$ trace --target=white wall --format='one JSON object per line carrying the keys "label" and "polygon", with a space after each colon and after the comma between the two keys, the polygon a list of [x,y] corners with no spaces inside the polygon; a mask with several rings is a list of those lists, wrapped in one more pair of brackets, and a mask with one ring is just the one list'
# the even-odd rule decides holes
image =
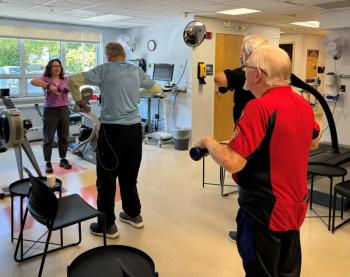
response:
{"label": "white wall", "polygon": [[[338,137],[339,144],[350,146],[350,91],[350,78],[339,78],[338,85],[346,85],[346,92],[342,94],[340,99],[337,103],[334,110],[334,118],[336,126]],[[341,74],[350,75],[350,33],[350,28],[345,29],[332,30],[331,35],[341,35],[345,37],[346,43],[341,49],[341,55],[340,59],[335,61],[331,58],[326,58],[326,72],[335,72],[338,76]],[[330,134],[328,129],[323,135],[323,141],[330,142]],[[325,116],[323,126],[328,126]],[[330,103],[330,107],[333,112],[334,104]]]}
{"label": "white wall", "polygon": [[[193,67],[192,78],[192,139],[194,142],[204,136],[213,135],[214,105],[214,76],[206,76],[206,85],[199,85],[197,78],[197,62],[204,62],[207,64],[213,64],[215,69],[215,39],[216,33],[244,35],[253,34],[260,34],[266,36],[273,45],[278,45],[280,34],[280,29],[275,27],[234,22],[230,22],[230,27],[225,29],[223,20],[212,19],[201,17],[195,17],[206,25],[207,32],[212,32],[212,40],[205,39],[204,42],[193,50],[192,69]],[[235,31],[236,26],[243,27],[244,30],[240,32]]]}
{"label": "white wall", "polygon": [[318,61],[318,66],[325,66],[325,61],[324,52],[320,44],[320,40],[321,40],[323,36],[316,35],[298,34],[281,34],[280,43],[290,43],[294,45],[293,54],[293,73],[297,75],[301,79],[305,80],[306,76],[307,52],[308,49],[316,49],[320,50]]}
{"label": "white wall", "polygon": [[[161,118],[166,120],[166,131],[174,134],[174,128],[179,127],[191,127],[191,120],[192,116],[191,101],[192,97],[191,88],[191,69],[192,49],[185,44],[183,40],[183,32],[184,28],[188,22],[188,20],[177,22],[171,22],[158,25],[131,29],[126,33],[135,44],[135,51],[128,54],[130,59],[143,57],[147,63],[147,72],[152,78],[153,69],[152,65],[155,63],[167,63],[174,64],[174,82],[179,88],[186,89],[188,93],[180,93],[176,95],[175,93],[168,93],[160,108],[160,114]],[[155,40],[157,46],[154,51],[147,50],[147,43],[150,39]],[[152,119],[157,111],[157,101],[152,99]],[[141,114],[144,119],[146,111],[144,103],[141,107]],[[180,81],[182,73],[183,75]]]}

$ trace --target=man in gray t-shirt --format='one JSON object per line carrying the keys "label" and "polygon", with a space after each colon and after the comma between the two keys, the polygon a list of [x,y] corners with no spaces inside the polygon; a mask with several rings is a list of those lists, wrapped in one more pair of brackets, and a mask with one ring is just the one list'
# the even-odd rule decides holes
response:
{"label": "man in gray t-shirt", "polygon": [[[97,175],[97,204],[98,210],[106,213],[106,227],[107,237],[114,238],[119,236],[118,230],[115,224],[115,215],[114,211],[116,183],[118,177],[123,211],[119,215],[120,221],[127,223],[136,228],[143,228],[143,220],[141,214],[141,204],[139,199],[136,185],[142,154],[142,132],[141,121],[137,104],[138,104],[140,96],[139,88],[145,88],[151,95],[161,92],[160,86],[148,77],[139,67],[125,62],[125,51],[119,43],[111,42],[105,46],[105,52],[108,62],[85,72],[70,76],[69,81],[69,87],[74,99],[81,109],[87,111],[87,105],[82,98],[79,88],[85,84],[99,86],[101,100],[101,124],[98,136],[98,143],[96,159]],[[91,234],[102,236],[103,232],[101,220],[90,225]]]}

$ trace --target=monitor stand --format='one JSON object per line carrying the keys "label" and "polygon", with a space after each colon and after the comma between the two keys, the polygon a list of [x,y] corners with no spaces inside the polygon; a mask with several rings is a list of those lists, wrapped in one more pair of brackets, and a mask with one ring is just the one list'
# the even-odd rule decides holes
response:
{"label": "monitor stand", "polygon": [[163,92],[172,91],[175,87],[174,83],[173,85],[171,81],[167,81],[164,87],[162,87]]}

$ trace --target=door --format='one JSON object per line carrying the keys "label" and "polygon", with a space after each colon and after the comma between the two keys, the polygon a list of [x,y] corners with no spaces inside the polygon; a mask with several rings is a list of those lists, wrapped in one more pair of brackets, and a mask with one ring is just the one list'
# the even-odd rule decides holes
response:
{"label": "door", "polygon": [[[215,86],[214,103],[214,136],[218,141],[222,141],[230,139],[232,137],[234,125],[233,120],[233,93],[229,92],[225,94],[220,94],[218,91],[218,87]],[[236,68],[240,66],[240,53],[241,45],[243,40],[243,36],[239,35],[223,34],[216,34],[215,61],[215,74],[228,68],[232,69]]]}

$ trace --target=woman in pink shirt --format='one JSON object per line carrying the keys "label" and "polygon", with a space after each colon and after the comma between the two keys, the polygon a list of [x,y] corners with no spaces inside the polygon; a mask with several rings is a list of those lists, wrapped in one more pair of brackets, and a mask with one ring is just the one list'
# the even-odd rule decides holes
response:
{"label": "woman in pink shirt", "polygon": [[68,150],[69,122],[68,95],[68,79],[64,77],[64,72],[60,59],[51,59],[46,66],[44,74],[41,78],[33,79],[31,82],[34,86],[43,87],[45,96],[43,118],[43,152],[46,163],[46,173],[52,173],[53,170],[51,162],[52,150],[55,132],[57,131],[59,156],[61,160],[60,161],[59,166],[69,170],[72,167],[66,158],[67,148]]}

